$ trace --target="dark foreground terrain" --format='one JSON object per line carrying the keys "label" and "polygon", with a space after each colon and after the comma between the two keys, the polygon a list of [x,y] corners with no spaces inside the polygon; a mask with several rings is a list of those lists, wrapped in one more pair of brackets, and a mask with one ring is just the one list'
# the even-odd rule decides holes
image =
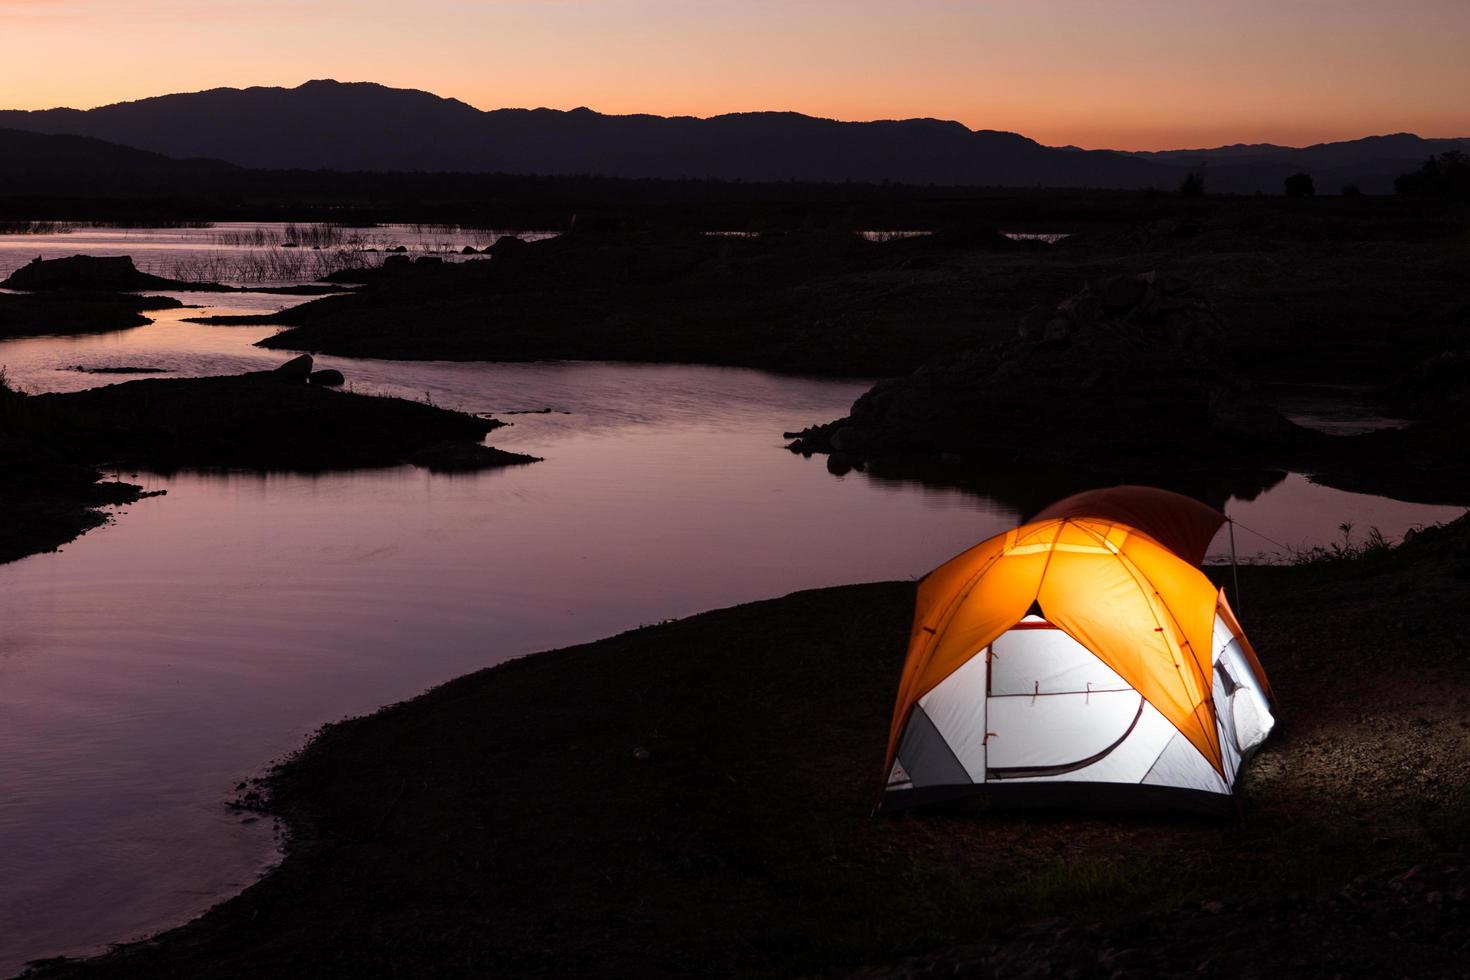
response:
{"label": "dark foreground terrain", "polygon": [[948,811],[870,817],[914,596],[912,583],[884,583],[802,593],[651,627],[476,673],[368,717],[329,726],[241,801],[279,815],[291,830],[286,859],[278,871],[189,925],[91,961],[50,961],[35,968],[37,977],[488,976],[1192,976],[1462,976],[1470,949],[1470,724],[1463,712],[1470,686],[1470,518],[1388,550],[1304,566],[1243,568],[1238,602],[1280,700],[1278,730],[1247,771],[1241,819],[1217,824],[1161,815],[1102,819],[1075,814],[990,815]]}
{"label": "dark foreground terrain", "polygon": [[[309,471],[417,463],[434,470],[468,470],[535,461],[530,457],[483,446],[483,437],[502,423],[405,400],[329,390],[329,385],[308,382],[311,358],[302,358],[278,371],[212,378],[139,380],[66,394],[28,395],[0,386],[0,563],[57,547],[109,519],[98,507],[139,499],[140,487],[115,480],[104,481],[99,467],[135,467],[167,472],[184,466]],[[315,375],[316,379],[340,384],[340,379]]]}

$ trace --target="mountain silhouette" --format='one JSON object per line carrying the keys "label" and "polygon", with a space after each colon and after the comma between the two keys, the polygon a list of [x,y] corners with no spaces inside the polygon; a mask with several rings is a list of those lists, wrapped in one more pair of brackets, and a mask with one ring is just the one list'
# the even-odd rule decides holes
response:
{"label": "mountain silhouette", "polygon": [[926,118],[848,123],[789,112],[734,113],[707,118],[601,114],[588,109],[478,109],[455,99],[374,84],[318,80],[294,88],[260,87],[168,95],[85,110],[0,111],[0,127],[42,133],[86,136],[177,158],[214,158],[247,168],[358,171],[407,171],[780,181],[858,181],[969,186],[1034,187],[1175,188],[1187,169],[1206,168],[1208,190],[1280,193],[1283,177],[1298,171],[1313,172],[1323,190],[1336,190],[1336,182],[1359,182],[1365,191],[1390,191],[1393,177],[1445,148],[1470,147],[1470,141],[1425,140],[1407,133],[1296,149],[1265,144],[1147,153],[1048,147],[1015,133],[970,129],[957,122]]}
{"label": "mountain silhouette", "polygon": [[94,138],[72,135],[54,135],[0,128],[0,178],[15,180],[42,176],[52,179],[82,180],[105,177],[186,175],[227,173],[240,169],[220,160],[179,159]]}
{"label": "mountain silhouette", "polygon": [[86,110],[0,111],[0,127],[88,136],[176,157],[210,157],[253,168],[526,173],[749,180],[884,181],[964,185],[1141,187],[1168,184],[1175,178],[1170,167],[1108,151],[1061,151],[1010,132],[971,131],[959,123],[928,119],[851,123],[786,112],[738,113],[707,118],[601,114],[590,110],[506,109],[482,111],[457,100],[369,83],[313,81],[294,88],[222,89],[164,96]]}
{"label": "mountain silhouette", "polygon": [[1324,190],[1335,192],[1342,184],[1357,184],[1364,192],[1391,193],[1394,176],[1420,166],[1429,156],[1451,151],[1470,152],[1470,139],[1426,139],[1408,132],[1297,147],[1268,144],[1240,144],[1204,149],[1134,152],[1129,155],[1161,163],[1204,169],[1210,189],[1250,193],[1256,190],[1279,191],[1285,177],[1298,172],[1310,173]]}

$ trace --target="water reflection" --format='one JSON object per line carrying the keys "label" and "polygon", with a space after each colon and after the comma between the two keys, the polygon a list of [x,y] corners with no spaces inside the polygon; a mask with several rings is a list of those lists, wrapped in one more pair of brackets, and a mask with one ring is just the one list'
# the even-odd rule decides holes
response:
{"label": "water reflection", "polygon": [[[323,476],[198,474],[138,478],[169,495],[132,505],[115,525],[87,535],[61,552],[0,567],[0,789],[0,932],[15,957],[47,955],[116,940],[184,919],[246,883],[271,856],[269,828],[239,825],[222,807],[236,782],[297,745],[321,722],[366,711],[505,658],[742,601],[835,583],[919,575],[965,542],[1015,518],[963,493],[883,487],[863,479],[834,481],[820,465],[781,452],[781,430],[846,408],[861,384],[797,381],[737,370],[595,365],[480,365],[335,362],[356,382],[485,412],[552,407],[493,435],[500,446],[534,449],[546,463],[451,479],[408,468]],[[34,346],[23,360],[3,344],[0,359],[23,362],[29,379],[92,380],[44,363],[92,358],[96,351],[46,355]],[[175,351],[178,365],[203,374],[219,368],[208,347],[230,328],[185,327],[214,333],[197,349]],[[252,357],[231,346],[223,359]]]}
{"label": "water reflection", "polygon": [[121,228],[43,221],[41,234],[0,234],[0,280],[35,258],[53,259],[80,254],[95,256],[130,256],[140,271],[176,279],[225,282],[232,284],[306,282],[340,269],[375,266],[391,254],[434,255],[451,262],[468,258],[465,248],[480,252],[508,233],[531,241],[554,236],[555,231],[516,231],[433,224],[387,224],[358,228],[331,224],[266,222],[218,222],[199,227],[153,228]]}

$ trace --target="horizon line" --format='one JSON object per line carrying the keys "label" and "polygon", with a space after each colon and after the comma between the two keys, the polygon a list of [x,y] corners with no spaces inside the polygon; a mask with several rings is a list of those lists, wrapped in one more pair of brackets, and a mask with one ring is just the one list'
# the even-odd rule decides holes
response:
{"label": "horizon line", "polygon": [[927,115],[860,118],[842,118],[793,109],[744,109],[701,115],[686,113],[665,114],[647,111],[609,112],[581,104],[567,108],[552,106],[498,106],[486,108],[455,96],[445,96],[427,89],[395,86],[369,80],[344,81],[333,78],[311,78],[294,85],[219,85],[185,91],[177,91],[102,103],[82,108],[60,105],[28,109],[0,106],[0,111],[29,112],[75,111],[85,112],[165,98],[226,91],[241,92],[257,89],[295,91],[311,85],[327,83],[344,86],[370,86],[398,92],[412,92],[449,102],[455,102],[481,113],[501,111],[544,111],[566,113],[583,111],[610,118],[648,117],[668,120],[685,119],[704,121],[743,115],[792,115],[815,120],[855,125],[878,123],[926,122],[960,126],[972,133],[993,133],[1018,136],[1050,149],[1141,154],[1207,152],[1228,149],[1257,147],[1300,150],[1320,146],[1396,136],[1412,136],[1419,139],[1470,142],[1470,135],[1428,136],[1408,130],[1370,133],[1295,145],[1265,141],[1238,141],[1210,146],[1172,146],[1162,149],[1141,149],[1116,146],[1083,146],[1072,142],[1052,144],[1044,143],[1017,130],[973,126],[960,120]]}

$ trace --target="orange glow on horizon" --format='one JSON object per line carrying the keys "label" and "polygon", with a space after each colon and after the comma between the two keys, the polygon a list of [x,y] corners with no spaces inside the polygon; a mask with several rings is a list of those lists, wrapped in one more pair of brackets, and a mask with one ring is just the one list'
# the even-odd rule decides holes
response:
{"label": "orange glow on horizon", "polygon": [[1462,55],[1470,34],[1470,5],[1458,0],[1409,0],[1390,6],[1366,0],[1243,0],[1224,5],[1195,0],[922,0],[900,10],[871,0],[812,0],[797,7],[768,0],[732,5],[699,0],[430,0],[411,6],[383,0],[327,0],[307,6],[276,0],[147,0],[124,6],[97,0],[0,0],[9,56],[0,67],[0,109],[80,108],[221,86],[296,85],[308,79],[368,80],[458,98],[478,108],[587,106],[603,112],[706,116],[737,111],[784,110],[847,120],[925,116],[959,121],[970,128],[1015,131],[1046,144],[1127,149],[1189,148],[1240,142],[1307,144],[1406,130],[1424,136],[1470,137],[1470,61]]}

